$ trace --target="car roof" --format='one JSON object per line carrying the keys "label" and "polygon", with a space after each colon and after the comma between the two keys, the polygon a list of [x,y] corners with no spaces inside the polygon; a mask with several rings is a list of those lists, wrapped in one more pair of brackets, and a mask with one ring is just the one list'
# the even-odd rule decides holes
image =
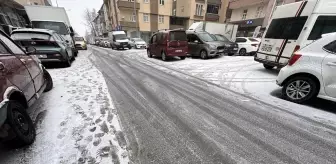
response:
{"label": "car roof", "polygon": [[20,29],[17,29],[12,32],[12,33],[19,32],[24,32],[39,33],[44,33],[52,35],[53,33],[57,33],[53,30],[46,29],[30,28],[24,28]]}

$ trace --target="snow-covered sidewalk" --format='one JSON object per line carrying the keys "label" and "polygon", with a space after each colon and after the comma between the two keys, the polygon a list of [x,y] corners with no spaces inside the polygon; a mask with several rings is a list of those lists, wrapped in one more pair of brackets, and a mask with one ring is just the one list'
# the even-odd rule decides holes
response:
{"label": "snow-covered sidewalk", "polygon": [[92,64],[87,58],[91,52],[89,51],[80,51],[79,56],[70,68],[48,69],[54,81],[54,86],[53,90],[43,95],[39,101],[29,109],[30,114],[35,120],[35,124],[37,131],[37,137],[35,143],[28,148],[9,151],[0,150],[0,160],[2,164],[19,164],[23,163],[46,164],[57,164],[62,163],[66,164],[73,163],[100,163],[104,164],[115,163],[128,163],[129,160],[126,148],[126,141],[119,124],[118,118],[110,97],[103,75]]}

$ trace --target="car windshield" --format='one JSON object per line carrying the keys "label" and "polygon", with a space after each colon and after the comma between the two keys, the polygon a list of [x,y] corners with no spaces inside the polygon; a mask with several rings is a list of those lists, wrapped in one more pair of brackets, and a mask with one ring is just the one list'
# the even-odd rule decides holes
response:
{"label": "car windshield", "polygon": [[74,37],[75,41],[84,41],[84,38],[82,37],[75,37],[75,39]]}
{"label": "car windshield", "polygon": [[11,36],[12,39],[15,40],[49,40],[51,36],[52,35],[42,33],[38,33],[26,32],[14,32]]}
{"label": "car windshield", "polygon": [[211,37],[211,34],[207,33],[198,33],[199,38],[204,41],[207,42],[215,41],[215,39],[212,35]]}
{"label": "car windshield", "polygon": [[113,35],[116,40],[122,40],[127,39],[127,36],[124,34],[115,34]]}
{"label": "car windshield", "polygon": [[220,41],[231,41],[224,36],[220,35],[215,35],[216,39]]}
{"label": "car windshield", "polygon": [[67,26],[64,23],[60,22],[43,21],[32,21],[32,26],[35,28],[46,29],[53,30],[62,35],[68,35],[69,33]]}

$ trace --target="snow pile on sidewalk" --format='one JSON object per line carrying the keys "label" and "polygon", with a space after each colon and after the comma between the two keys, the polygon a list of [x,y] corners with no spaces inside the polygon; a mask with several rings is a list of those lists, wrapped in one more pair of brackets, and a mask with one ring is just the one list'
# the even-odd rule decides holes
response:
{"label": "snow pile on sidewalk", "polygon": [[33,107],[33,114],[36,118],[37,137],[35,143],[30,147],[22,152],[25,156],[19,163],[18,159],[12,159],[11,163],[57,164],[82,163],[100,163],[104,164],[115,163],[128,163],[129,159],[126,149],[126,142],[123,135],[119,135],[120,131],[120,125],[104,79],[102,75],[91,63],[87,58],[88,50],[80,53],[77,59],[70,68],[48,69],[54,80],[54,86],[53,90],[43,96]]}

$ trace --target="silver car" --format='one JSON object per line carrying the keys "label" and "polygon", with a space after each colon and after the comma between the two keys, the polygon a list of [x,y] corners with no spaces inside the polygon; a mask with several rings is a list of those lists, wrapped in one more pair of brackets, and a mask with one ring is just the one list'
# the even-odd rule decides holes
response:
{"label": "silver car", "polygon": [[147,48],[147,44],[143,39],[139,38],[131,38],[130,41],[130,45],[135,48],[137,49],[144,48],[144,49]]}

